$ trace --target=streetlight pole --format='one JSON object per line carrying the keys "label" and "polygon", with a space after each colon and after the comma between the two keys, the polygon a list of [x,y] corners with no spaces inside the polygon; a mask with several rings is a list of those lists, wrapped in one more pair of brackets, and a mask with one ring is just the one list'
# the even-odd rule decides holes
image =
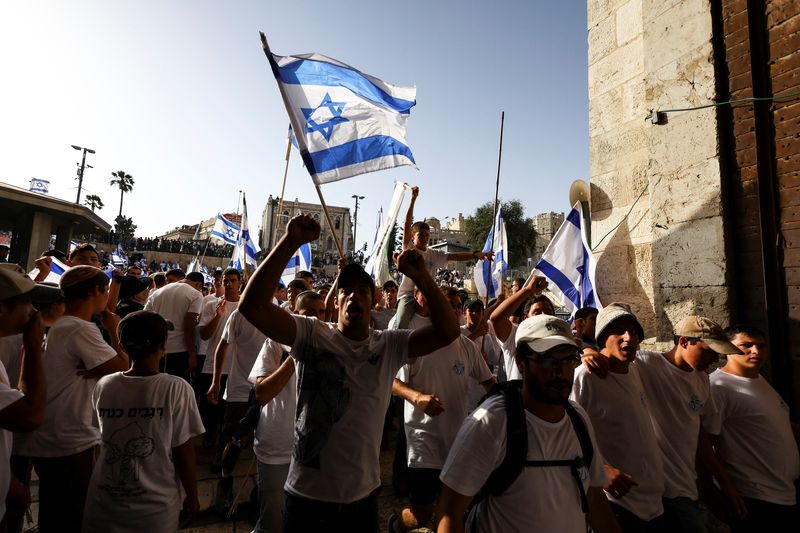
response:
{"label": "streetlight pole", "polygon": [[355,200],[355,206],[353,224],[353,254],[355,254],[356,248],[357,221],[358,210],[359,204],[359,200],[362,200],[366,197],[357,195],[351,195]]}
{"label": "streetlight pole", "polygon": [[76,201],[75,204],[80,204],[80,198],[85,167],[86,167],[86,156],[87,152],[95,155],[95,150],[74,145],[70,145],[74,149],[83,152],[79,171],[78,176],[79,182]]}

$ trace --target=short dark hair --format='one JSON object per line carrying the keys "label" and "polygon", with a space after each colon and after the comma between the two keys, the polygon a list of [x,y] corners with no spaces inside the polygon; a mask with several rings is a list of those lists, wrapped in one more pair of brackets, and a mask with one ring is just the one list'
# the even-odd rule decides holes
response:
{"label": "short dark hair", "polygon": [[580,308],[576,312],[574,318],[575,320],[584,319],[589,317],[594,314],[595,316],[599,311],[595,307],[588,306]]}
{"label": "short dark hair", "polygon": [[301,279],[309,277],[310,277],[313,281],[314,277],[313,273],[309,271],[304,270],[298,272],[295,277],[297,279]]}
{"label": "short dark hair", "polygon": [[54,249],[50,250],[47,250],[42,253],[43,258],[48,256],[54,257],[63,262],[64,262],[68,259],[66,254],[60,250]]}
{"label": "short dark hair", "polygon": [[[62,276],[60,285],[63,293],[65,302],[70,302],[76,300],[85,300],[94,292],[95,288],[102,288],[103,292],[107,290],[109,285],[109,278],[104,271],[90,266],[73,267]],[[73,283],[70,273],[76,274],[74,283]]]}
{"label": "short dark hair", "polygon": [[397,283],[393,280],[389,280],[385,282],[384,282],[382,286],[382,290],[385,291],[392,288],[397,289],[398,289],[398,287]]}
{"label": "short dark hair", "polygon": [[229,267],[225,269],[223,273],[223,277],[225,276],[236,275],[240,282],[242,278],[242,276],[241,271],[237,269],[232,267]]}
{"label": "short dark hair", "polygon": [[297,278],[290,281],[287,286],[287,289],[291,288],[296,289],[300,289],[304,291],[309,290],[307,283],[302,279]]}
{"label": "short dark hair", "polygon": [[759,328],[750,324],[738,323],[728,327],[724,331],[725,333],[731,341],[739,334],[744,334],[753,337],[761,337],[765,339],[767,338],[766,334]]}
{"label": "short dark hair", "polygon": [[442,286],[440,288],[445,296],[448,297],[457,297],[461,300],[461,295],[458,289],[454,287],[448,286]]}
{"label": "short dark hair", "polygon": [[512,284],[515,283],[517,283],[520,287],[524,286],[525,282],[525,278],[521,277],[517,277],[512,280]]}
{"label": "short dark hair", "polygon": [[97,255],[99,260],[99,253],[93,245],[88,243],[84,243],[77,246],[70,252],[69,257],[70,262],[79,254],[85,252],[91,252]]}
{"label": "short dark hair", "polygon": [[317,300],[324,301],[323,297],[318,293],[312,290],[306,290],[298,295],[295,302],[295,310],[299,312],[301,310],[305,309],[307,304],[312,301]]}
{"label": "short dark hair", "polygon": [[158,314],[150,311],[136,311],[123,318],[118,327],[118,335],[126,353],[133,359],[143,358],[155,353],[166,341],[169,330],[174,329],[173,325]]}
{"label": "short dark hair", "polygon": [[164,273],[159,272],[159,273],[154,274],[153,279],[155,284],[160,284],[158,283],[164,284],[166,281],[166,277]]}
{"label": "short dark hair", "polygon": [[362,284],[368,287],[374,296],[375,290],[375,283],[373,279],[360,265],[351,263],[345,266],[341,271],[337,279],[337,285],[339,289],[347,287],[352,287],[353,283],[358,284]]}
{"label": "short dark hair", "polygon": [[422,221],[417,221],[412,224],[411,229],[412,233],[417,233],[422,230],[430,230],[430,227],[426,222]]}
{"label": "short dark hair", "polygon": [[199,272],[191,272],[187,275],[186,276],[186,280],[197,283],[204,284],[205,279],[203,274]]}
{"label": "short dark hair", "polygon": [[181,269],[177,268],[176,268],[168,270],[165,274],[165,276],[170,276],[177,277],[181,279],[185,278],[186,276],[184,272]]}
{"label": "short dark hair", "polygon": [[552,312],[555,312],[555,306],[549,298],[543,294],[539,294],[529,299],[525,304],[523,311],[523,316],[527,316],[529,313],[532,306],[537,303],[543,303],[549,305]]}

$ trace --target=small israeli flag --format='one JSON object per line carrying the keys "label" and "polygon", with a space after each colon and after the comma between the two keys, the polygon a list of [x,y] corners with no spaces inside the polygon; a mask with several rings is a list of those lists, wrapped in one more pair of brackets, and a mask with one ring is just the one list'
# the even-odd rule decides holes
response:
{"label": "small israeli flag", "polygon": [[258,250],[249,232],[246,201],[245,196],[243,192],[242,197],[243,205],[241,230],[238,237],[232,260],[232,266],[240,270],[244,269],[245,265],[250,265],[253,269],[257,268],[257,260],[256,255]]}
{"label": "small israeli flag", "polygon": [[494,298],[502,293],[502,286],[503,274],[507,271],[509,255],[505,224],[502,215],[502,207],[499,207],[493,226],[488,235],[482,252],[494,251],[494,261],[481,260],[477,262],[473,272],[473,276],[478,294],[482,297]]}
{"label": "small israeli flag", "polygon": [[290,282],[296,278],[297,273],[304,270],[309,271],[311,270],[311,248],[309,243],[302,244],[289,261],[283,271],[280,281],[281,286],[286,287]]}
{"label": "small israeli flag", "polygon": [[[59,284],[61,277],[70,267],[63,263],[54,256],[51,256],[51,269],[49,275],[41,282],[45,282]],[[39,269],[36,267],[27,274],[31,279],[35,279],[39,273]]]}
{"label": "small israeli flag", "polygon": [[572,314],[578,309],[588,306],[603,309],[596,295],[595,270],[595,260],[587,244],[585,233],[582,226],[581,207],[578,201],[569,213],[542,255],[531,275],[544,275],[551,283],[549,288],[560,301],[561,305]]}
{"label": "small israeli flag", "polygon": [[416,88],[395,86],[361,72],[341,62],[316,53],[293,56],[280,56],[271,53],[262,33],[264,49],[279,86],[304,163],[316,184],[332,182],[361,174],[405,165],[416,166],[413,155],[405,138],[405,125],[411,109],[416,103]]}
{"label": "small israeli flag", "polygon": [[238,236],[241,230],[238,225],[228,220],[220,214],[218,214],[214,226],[210,235],[210,238],[221,241],[226,244],[236,245]]}

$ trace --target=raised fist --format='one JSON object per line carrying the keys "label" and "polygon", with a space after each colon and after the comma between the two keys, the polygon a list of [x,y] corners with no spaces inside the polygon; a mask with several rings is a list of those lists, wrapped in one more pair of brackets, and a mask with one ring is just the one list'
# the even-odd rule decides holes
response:
{"label": "raised fist", "polygon": [[286,233],[287,237],[299,245],[313,241],[319,237],[321,229],[319,223],[315,221],[312,217],[305,215],[299,215],[292,218],[288,223]]}
{"label": "raised fist", "polygon": [[425,264],[422,255],[415,249],[408,249],[399,254],[396,259],[397,268],[402,273],[415,280],[418,275],[425,270]]}

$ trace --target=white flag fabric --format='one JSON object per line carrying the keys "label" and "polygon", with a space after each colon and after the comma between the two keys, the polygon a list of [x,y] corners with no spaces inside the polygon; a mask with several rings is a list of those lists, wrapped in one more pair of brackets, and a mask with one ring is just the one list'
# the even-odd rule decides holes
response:
{"label": "white flag fabric", "polygon": [[[54,256],[51,256],[51,270],[47,277],[41,282],[45,282],[59,284],[60,279],[64,272],[70,268]],[[39,273],[38,267],[34,267],[27,275],[34,280]]]}
{"label": "white flag fabric", "polygon": [[596,262],[588,246],[582,220],[580,203],[578,201],[574,206],[549,244],[531,275],[544,275],[550,282],[549,289],[556,297],[561,305],[569,311],[571,315],[579,308],[589,306],[602,310],[602,306],[596,294],[595,272]]}
{"label": "white flag fabric", "polygon": [[236,244],[231,264],[235,269],[243,270],[246,265],[250,265],[253,269],[257,268],[257,262],[256,255],[258,250],[250,235],[248,223],[246,200],[244,193],[242,193],[243,208],[242,215],[242,223],[240,232]]}
{"label": "white flag fabric", "polygon": [[311,271],[311,248],[309,243],[305,243],[299,247],[287,264],[281,276],[280,284],[286,288],[290,282],[295,279],[297,274],[301,271]]}
{"label": "white flag fabric", "polygon": [[331,182],[370,172],[406,165],[417,167],[405,137],[406,123],[411,109],[416,103],[416,88],[392,85],[338,61],[316,53],[293,56],[279,56],[270,52],[264,39],[265,50],[283,98],[303,161],[315,183],[319,184]]}
{"label": "white flag fabric", "polygon": [[369,253],[369,257],[364,270],[375,279],[376,285],[382,286],[387,281],[392,279],[389,267],[388,258],[388,248],[395,244],[390,242],[391,232],[395,225],[406,191],[409,187],[408,183],[400,182],[395,182],[394,190],[391,203],[385,218],[378,232],[378,237]]}
{"label": "white flag fabric", "polygon": [[240,226],[228,220],[220,214],[218,214],[214,226],[210,235],[211,239],[235,246],[237,243],[237,238],[240,232]]}
{"label": "white flag fabric", "polygon": [[494,261],[478,260],[473,271],[473,276],[479,297],[494,298],[502,293],[503,274],[508,270],[509,251],[505,225],[502,215],[502,205],[498,210],[493,226],[490,230],[482,252],[494,251]]}

